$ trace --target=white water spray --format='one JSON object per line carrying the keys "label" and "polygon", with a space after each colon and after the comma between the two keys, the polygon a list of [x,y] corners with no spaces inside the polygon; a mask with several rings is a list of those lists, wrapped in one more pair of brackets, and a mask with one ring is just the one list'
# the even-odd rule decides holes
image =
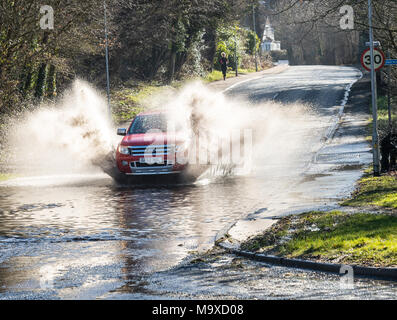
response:
{"label": "white water spray", "polygon": [[[20,174],[61,174],[98,172],[100,168],[109,174],[115,167],[113,152],[120,140],[108,120],[105,99],[87,83],[77,79],[71,88],[56,105],[43,105],[38,110],[27,115],[14,129],[11,141],[16,150],[16,157]],[[212,153],[219,152],[218,145],[219,138],[229,137],[241,140],[241,136],[233,137],[232,132],[248,130],[252,130],[253,143],[252,147],[253,157],[253,170],[262,166],[273,167],[281,163],[297,158],[306,138],[312,133],[313,124],[308,107],[301,104],[284,105],[276,102],[266,102],[259,105],[253,105],[248,102],[224,96],[209,89],[200,83],[196,82],[188,85],[180,90],[171,92],[163,92],[148,101],[148,107],[166,109],[173,119],[186,124],[185,128],[191,136],[204,135],[207,140],[206,150]],[[307,125],[309,120],[312,125]]]}
{"label": "white water spray", "polygon": [[[153,98],[150,104],[165,108],[173,120],[186,124],[185,128],[189,131],[190,136],[201,139],[205,137],[204,150],[198,152],[208,152],[209,156],[220,151],[220,141],[230,141],[232,146],[241,145],[241,160],[246,172],[247,167],[245,161],[250,161],[249,170],[254,173],[262,167],[272,168],[271,170],[283,163],[298,161],[302,154],[309,151],[302,146],[308,146],[308,138],[313,136],[313,129],[324,126],[313,114],[310,107],[301,103],[286,104],[270,101],[255,105],[243,100],[212,91],[199,82],[195,82],[188,85],[172,95],[168,95],[166,100],[163,95]],[[223,154],[217,159],[229,161],[233,165],[233,156]],[[252,141],[244,141],[243,132],[252,131]],[[252,155],[244,154],[244,143],[253,143],[248,149],[252,150]]]}
{"label": "white water spray", "polygon": [[76,80],[69,91],[67,91],[56,105],[43,105],[37,110],[25,116],[15,128],[11,137],[11,143],[15,148],[15,158],[18,164],[18,171],[24,174],[54,174],[85,173],[97,170],[94,163],[108,154],[112,149],[115,142],[116,142],[114,132],[108,120],[106,110],[106,103],[100,94],[87,83],[80,80]]}

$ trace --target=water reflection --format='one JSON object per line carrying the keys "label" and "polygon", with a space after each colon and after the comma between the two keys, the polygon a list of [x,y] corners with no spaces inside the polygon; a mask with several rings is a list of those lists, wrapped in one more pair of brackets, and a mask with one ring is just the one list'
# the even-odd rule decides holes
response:
{"label": "water reflection", "polygon": [[110,180],[101,185],[89,185],[46,187],[1,187],[0,208],[0,260],[1,266],[0,287],[9,289],[18,285],[39,289],[42,276],[41,271],[43,267],[52,267],[55,271],[55,279],[60,279],[68,275],[74,267],[79,269],[81,279],[92,271],[82,271],[86,268],[94,269],[101,265],[117,269],[124,281],[132,281],[143,273],[166,269],[181,261],[190,251],[201,251],[211,248],[216,234],[221,228],[255,208],[259,195],[257,190],[265,190],[257,185],[254,179],[231,177],[208,184],[130,188],[116,186]]}

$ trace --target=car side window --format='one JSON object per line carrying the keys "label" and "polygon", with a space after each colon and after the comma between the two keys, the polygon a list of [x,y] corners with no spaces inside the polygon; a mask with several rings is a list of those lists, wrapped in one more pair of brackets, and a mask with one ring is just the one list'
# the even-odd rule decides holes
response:
{"label": "car side window", "polygon": [[130,128],[129,133],[129,134],[140,133],[145,133],[141,131],[144,129],[142,128],[142,124],[141,117],[140,118],[139,116],[135,118]]}

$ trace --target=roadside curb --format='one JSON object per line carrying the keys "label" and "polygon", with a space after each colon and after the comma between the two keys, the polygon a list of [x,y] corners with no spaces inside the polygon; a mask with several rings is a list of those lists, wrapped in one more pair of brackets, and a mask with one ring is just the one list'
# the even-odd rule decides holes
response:
{"label": "roadside curb", "polygon": [[[341,268],[347,265],[340,264],[324,263],[306,260],[286,258],[275,256],[260,254],[236,249],[229,246],[223,241],[219,241],[215,244],[230,253],[257,261],[275,265],[283,266],[292,268],[307,269],[324,272],[335,273],[340,274]],[[368,267],[356,265],[350,265],[353,269],[354,275],[377,278],[380,279],[397,281],[397,268],[384,268]]]}

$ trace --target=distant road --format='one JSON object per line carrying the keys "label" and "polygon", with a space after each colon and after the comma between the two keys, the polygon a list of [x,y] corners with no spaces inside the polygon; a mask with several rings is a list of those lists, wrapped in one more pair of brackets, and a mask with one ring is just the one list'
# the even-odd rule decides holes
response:
{"label": "distant road", "polygon": [[328,114],[332,114],[332,107],[339,104],[343,97],[345,87],[354,80],[360,77],[361,73],[358,69],[351,67],[329,66],[291,66],[280,74],[265,75],[261,78],[246,82],[234,87],[229,94],[241,97],[245,97],[254,102],[260,102],[266,100],[273,99],[286,103],[300,101],[306,103],[311,103],[316,108]]}

